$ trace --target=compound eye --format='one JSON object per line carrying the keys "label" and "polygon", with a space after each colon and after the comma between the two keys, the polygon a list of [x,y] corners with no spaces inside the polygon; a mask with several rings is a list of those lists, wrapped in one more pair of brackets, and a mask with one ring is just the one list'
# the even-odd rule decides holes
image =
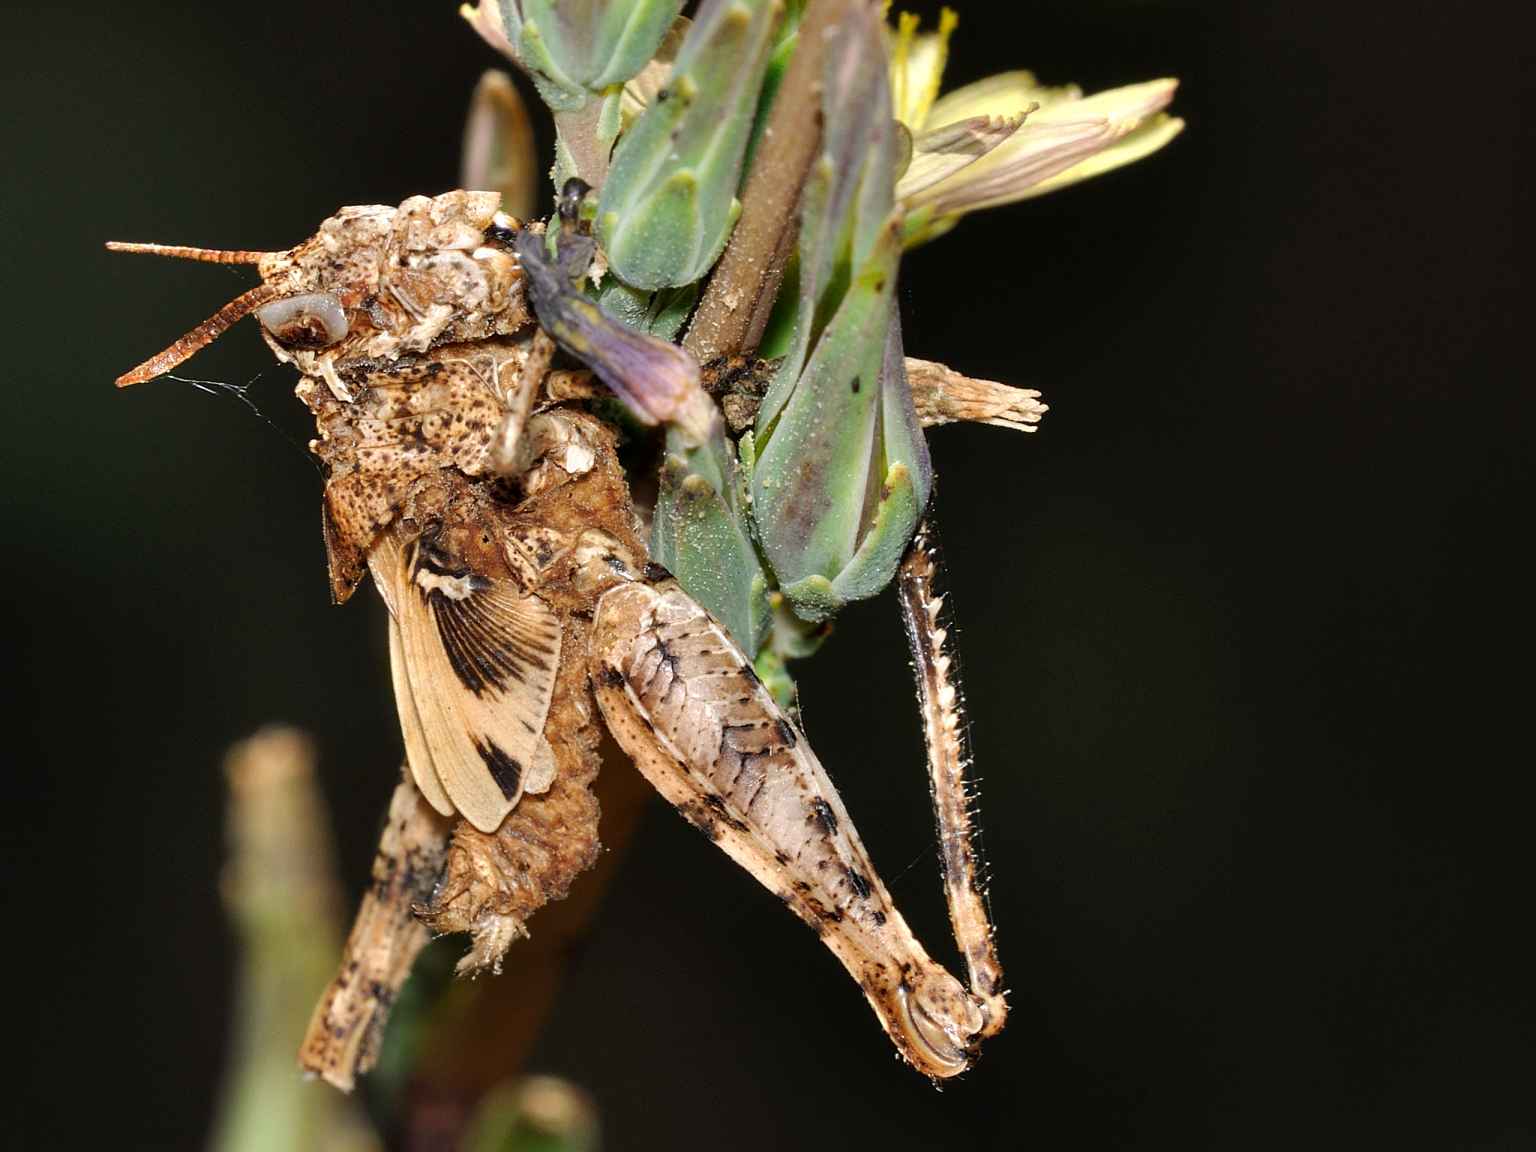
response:
{"label": "compound eye", "polygon": [[346,337],[349,327],[345,311],[336,295],[326,292],[312,292],[292,296],[271,302],[256,310],[257,319],[279,344],[291,349],[317,349],[334,345]]}

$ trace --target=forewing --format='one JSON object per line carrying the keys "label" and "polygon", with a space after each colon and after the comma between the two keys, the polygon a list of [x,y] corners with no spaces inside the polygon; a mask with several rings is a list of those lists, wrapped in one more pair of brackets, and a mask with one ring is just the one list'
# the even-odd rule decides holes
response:
{"label": "forewing", "polygon": [[401,586],[401,546],[396,533],[390,532],[381,537],[368,558],[375,585],[385,602],[389,616],[389,642],[392,685],[405,748],[407,765],[417,789],[432,808],[444,816],[453,816],[455,809],[440,781],[420,719],[406,666],[397,612]]}
{"label": "forewing", "polygon": [[[493,832],[549,758],[541,736],[553,692],[560,651],[560,622],[555,612],[538,597],[521,591],[505,574],[436,542],[421,539],[401,550],[394,596],[403,677],[397,676],[397,694],[405,687],[419,724],[413,737],[409,709],[402,703],[402,725],[417,782],[428,776],[426,758],[440,785],[440,798],[482,832]],[[436,805],[428,784],[422,791]]]}
{"label": "forewing", "polygon": [[417,708],[406,665],[399,624],[391,617],[389,627],[391,669],[394,692],[408,764],[413,780],[424,798],[436,811],[445,816],[453,816],[455,809],[439,778]]}

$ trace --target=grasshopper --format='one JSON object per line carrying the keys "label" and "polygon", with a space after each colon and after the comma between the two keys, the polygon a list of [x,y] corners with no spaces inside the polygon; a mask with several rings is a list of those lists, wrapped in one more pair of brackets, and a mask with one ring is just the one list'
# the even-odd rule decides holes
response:
{"label": "grasshopper", "polygon": [[[117,382],[133,385],[164,373],[253,312],[274,355],[299,369],[298,395],[317,419],[313,450],[326,469],[323,521],[332,595],[343,603],[368,574],[388,607],[392,676],[407,765],[342,972],[319,1007],[302,1060],[345,1086],[376,1047],[391,992],[403,979],[423,930],[470,933],[461,972],[494,969],[540,906],[559,898],[599,854],[596,780],[603,728],[665,799],[812,927],[861,988],[898,1052],[920,1072],[938,1080],[960,1074],[1006,1018],[1003,984],[971,839],[965,730],[930,530],[921,530],[899,572],[899,595],[914,653],[947,896],[970,987],[929,957],[896,908],[832,782],[797,723],[778,706],[733,638],[664,570],[650,562],[612,427],[590,403],[602,393],[586,372],[555,367],[556,345],[531,308],[527,243],[543,231],[500,213],[497,193],[459,190],[389,206],[344,207],[297,247],[272,253],[113,243],[110,248],[257,267],[262,282]],[[932,418],[1000,418],[933,365],[919,399]]]}

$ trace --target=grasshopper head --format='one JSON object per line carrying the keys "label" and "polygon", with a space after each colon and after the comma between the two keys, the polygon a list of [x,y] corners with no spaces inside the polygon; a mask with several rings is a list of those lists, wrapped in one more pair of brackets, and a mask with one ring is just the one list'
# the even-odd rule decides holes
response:
{"label": "grasshopper head", "polygon": [[111,250],[145,252],[209,262],[255,264],[263,280],[154,357],[117,379],[119,386],[142,382],[171,370],[248,314],[256,314],[264,338],[280,360],[293,363],[305,374],[322,376],[340,401],[352,400],[348,369],[390,361],[437,345],[512,334],[530,319],[522,293],[522,273],[512,247],[518,223],[498,211],[498,193],[454,191],[435,197],[412,197],[396,207],[374,205],[345,207],[323,222],[314,236],[290,250],[274,252],[228,251],[145,244],[109,243]]}

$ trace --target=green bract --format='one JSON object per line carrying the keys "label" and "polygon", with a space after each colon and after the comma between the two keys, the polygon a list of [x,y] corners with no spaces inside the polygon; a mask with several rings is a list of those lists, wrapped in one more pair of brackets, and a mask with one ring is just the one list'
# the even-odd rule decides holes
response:
{"label": "green bract", "polygon": [[653,558],[671,571],[694,598],[718,618],[748,654],[757,653],[769,627],[768,581],[748,533],[746,478],[718,424],[709,440],[695,448],[676,430],[669,430],[652,530],[651,547]]}
{"label": "green bract", "polygon": [[[623,83],[640,71],[651,59],[681,9],[683,0],[498,0],[499,31],[515,59],[533,78],[543,99],[556,111],[571,111],[585,106],[589,99]],[[486,17],[482,0],[480,18]]]}
{"label": "green bract", "polygon": [[875,595],[889,582],[926,503],[933,474],[905,375],[893,294],[903,236],[893,194],[897,147],[882,49],[868,24],[852,20],[839,28],[827,50],[823,99],[824,141],[805,188],[801,211],[798,300],[789,351],[761,406],[756,425],[757,461],[752,483],[753,512],[762,548],[785,595],[805,619],[824,619],[848,601]]}
{"label": "green bract", "polygon": [[629,285],[646,290],[685,285],[700,279],[720,256],[739,210],[736,194],[770,51],[770,37],[783,0],[707,0],[688,32],[672,66],[670,78],[653,103],[621,137],[601,194],[596,230],[613,272]]}

